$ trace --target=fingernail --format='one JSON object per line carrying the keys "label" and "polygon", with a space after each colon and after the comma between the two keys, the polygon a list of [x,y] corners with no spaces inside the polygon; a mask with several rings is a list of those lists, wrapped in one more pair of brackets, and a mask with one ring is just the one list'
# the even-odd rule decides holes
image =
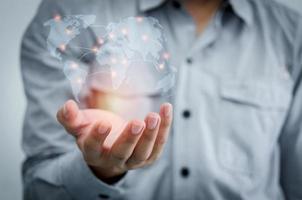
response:
{"label": "fingernail", "polygon": [[158,121],[158,117],[154,116],[150,116],[148,119],[147,124],[147,128],[151,130],[155,129],[155,128],[157,125]]}
{"label": "fingernail", "polygon": [[68,112],[67,106],[68,105],[64,104],[63,109],[63,114],[65,118],[68,118],[69,113]]}
{"label": "fingernail", "polygon": [[169,106],[165,106],[164,111],[164,113],[165,117],[169,117],[170,116],[172,112],[172,108],[171,105],[167,105]]}
{"label": "fingernail", "polygon": [[133,122],[131,130],[133,134],[138,134],[142,131],[143,127],[143,125],[142,124],[134,123]]}
{"label": "fingernail", "polygon": [[98,129],[98,131],[100,134],[104,134],[107,133],[108,129],[108,126],[102,125],[100,125]]}

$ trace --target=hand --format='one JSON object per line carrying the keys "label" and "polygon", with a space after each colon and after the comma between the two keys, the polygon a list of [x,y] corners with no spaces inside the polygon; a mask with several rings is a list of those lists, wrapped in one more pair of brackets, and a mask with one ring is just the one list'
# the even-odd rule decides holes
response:
{"label": "hand", "polygon": [[162,152],[164,144],[167,140],[172,120],[172,104],[166,103],[161,106],[159,114],[155,113],[149,113],[146,117],[144,121],[138,120],[134,120],[127,122],[114,113],[98,109],[88,109],[80,110],[74,101],[68,100],[64,105],[57,113],[57,119],[71,135],[75,136],[77,144],[83,155],[86,162],[98,178],[108,183],[127,172],[128,170],[143,167],[153,163],[158,159]]}

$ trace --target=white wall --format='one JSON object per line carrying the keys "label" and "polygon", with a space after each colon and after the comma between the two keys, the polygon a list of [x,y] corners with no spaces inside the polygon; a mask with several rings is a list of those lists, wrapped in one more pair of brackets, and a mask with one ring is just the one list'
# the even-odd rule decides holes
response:
{"label": "white wall", "polygon": [[[20,145],[21,137],[22,120],[25,107],[25,102],[19,68],[19,47],[22,34],[26,26],[32,17],[40,1],[41,0],[0,0],[0,7],[0,81],[1,100],[0,107],[0,200],[16,200],[21,199],[21,193],[22,189],[21,184],[20,166],[23,156]],[[286,2],[298,10],[302,11],[302,0],[278,0],[281,1]]]}

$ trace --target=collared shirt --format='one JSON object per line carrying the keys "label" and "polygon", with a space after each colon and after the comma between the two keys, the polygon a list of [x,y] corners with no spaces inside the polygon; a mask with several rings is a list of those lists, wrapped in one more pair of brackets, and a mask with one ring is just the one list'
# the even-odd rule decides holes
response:
{"label": "collared shirt", "polygon": [[[302,199],[302,73],[302,18],[295,12],[271,0],[230,0],[224,3],[201,35],[196,35],[194,21],[179,2],[156,0],[90,0],[44,0],[24,36],[21,55],[22,73],[28,102],[25,117],[23,139],[23,147],[27,158],[23,165],[24,195],[25,199],[94,200],[98,199],[165,200],[206,199],[225,200],[236,199],[257,200],[286,199],[293,200]],[[172,99],[174,106],[174,122],[171,134],[163,154],[159,160],[151,166],[130,171],[116,184],[108,185],[97,179],[88,168],[73,139],[56,121],[56,111],[68,99],[73,97],[68,81],[64,76],[61,63],[50,55],[46,48],[47,31],[42,24],[56,14],[66,15],[75,14],[95,14],[99,22],[105,24],[130,16],[143,15],[156,17],[164,28],[168,41],[168,48],[171,54],[171,62],[177,69],[177,82]],[[89,44],[93,43],[92,38],[88,37],[84,40]]]}

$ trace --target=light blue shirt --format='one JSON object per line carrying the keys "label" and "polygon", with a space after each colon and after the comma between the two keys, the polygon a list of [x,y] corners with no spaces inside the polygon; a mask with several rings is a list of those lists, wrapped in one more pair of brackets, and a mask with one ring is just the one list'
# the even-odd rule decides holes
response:
{"label": "light blue shirt", "polygon": [[[28,104],[25,117],[23,137],[23,148],[26,154],[26,160],[23,167],[24,195],[26,200],[48,199],[75,200],[118,199],[145,200],[179,200],[196,199],[235,200],[239,199],[250,200],[295,200],[302,199],[302,39],[302,18],[297,13],[271,0],[226,0],[205,30],[200,36],[196,36],[194,22],[182,6],[174,2],[158,0],[44,0],[24,36],[21,55],[22,71]],[[178,69],[177,82],[172,100],[174,105],[174,122],[172,132],[161,158],[152,166],[130,171],[116,184],[108,185],[97,179],[86,164],[72,137],[59,124],[56,119],[56,112],[72,94],[68,81],[64,76],[61,63],[50,55],[46,47],[46,42],[48,31],[42,24],[56,14],[96,14],[99,22],[105,24],[129,16],[143,15],[156,17],[163,26],[168,39],[168,47],[171,54],[171,62]],[[88,45],[93,43],[92,35],[87,34],[82,37]]]}

